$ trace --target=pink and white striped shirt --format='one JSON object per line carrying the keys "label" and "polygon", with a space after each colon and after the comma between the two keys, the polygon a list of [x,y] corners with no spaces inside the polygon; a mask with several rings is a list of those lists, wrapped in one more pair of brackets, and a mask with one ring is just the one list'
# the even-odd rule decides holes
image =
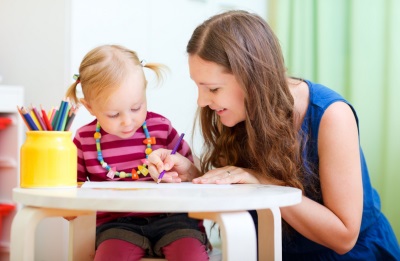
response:
{"label": "pink and white striped shirt", "polygon": [[[138,165],[142,165],[142,159],[145,159],[145,152],[146,146],[143,142],[145,135],[143,129],[139,128],[133,136],[127,139],[122,139],[114,135],[108,133],[101,129],[101,148],[104,160],[111,167],[115,167],[117,171],[124,171],[129,174],[133,168],[137,168]],[[78,181],[86,181],[87,177],[92,181],[110,181],[111,179],[107,177],[107,170],[101,166],[97,158],[96,141],[95,143],[94,134],[96,130],[96,119],[90,123],[78,129],[74,138],[74,142],[77,147],[78,153]],[[156,137],[156,144],[151,146],[154,151],[159,148],[172,149],[179,138],[179,134],[172,126],[170,121],[161,115],[149,111],[146,118],[147,128],[151,137]],[[183,140],[177,152],[193,161],[190,146]],[[141,174],[139,176],[139,180],[153,180],[148,174],[146,177]],[[121,179],[116,176],[113,180],[133,180],[130,178],[125,178]]]}
{"label": "pink and white striped shirt", "polygon": [[[130,173],[133,168],[137,169],[137,166],[143,164],[141,160],[145,158],[145,154],[146,144],[142,143],[146,137],[142,128],[139,128],[133,136],[127,139],[122,139],[114,135],[108,133],[101,129],[101,148],[104,160],[111,167],[115,167],[118,172],[123,171]],[[96,142],[94,138],[97,120],[95,120],[90,123],[78,129],[73,140],[77,148],[78,156],[78,182],[84,182],[88,178],[92,181],[109,181],[111,180],[107,175],[108,171],[101,166],[97,158]],[[179,134],[172,126],[170,121],[161,115],[149,111],[146,118],[147,128],[151,137],[156,137],[156,144],[152,145],[153,150],[160,148],[170,149],[172,150],[179,138]],[[97,225],[101,224],[121,216],[147,216],[157,214],[145,213],[110,213],[98,212],[97,219]],[[188,144],[183,140],[177,152],[178,153],[188,158],[193,162],[192,153]],[[150,173],[146,176],[139,174],[139,181],[152,180]],[[113,180],[128,181],[132,181],[132,178],[120,178],[116,176]]]}

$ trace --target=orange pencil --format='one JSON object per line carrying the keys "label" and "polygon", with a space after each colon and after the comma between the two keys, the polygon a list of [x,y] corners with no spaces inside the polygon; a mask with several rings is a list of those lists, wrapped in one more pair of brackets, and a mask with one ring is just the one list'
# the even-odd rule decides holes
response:
{"label": "orange pencil", "polygon": [[28,129],[28,130],[32,130],[31,126],[29,124],[23,114],[20,107],[18,106],[17,105],[17,109],[25,124]]}
{"label": "orange pencil", "polygon": [[54,131],[55,129],[56,131],[56,124],[58,112],[58,108],[56,107],[57,108],[53,108],[51,113],[51,117],[49,119],[52,125]]}

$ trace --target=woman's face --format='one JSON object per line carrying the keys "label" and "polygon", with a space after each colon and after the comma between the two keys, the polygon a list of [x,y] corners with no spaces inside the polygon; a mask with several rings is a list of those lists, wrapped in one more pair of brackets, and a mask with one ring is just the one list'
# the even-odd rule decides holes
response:
{"label": "woman's face", "polygon": [[233,74],[229,73],[221,66],[213,62],[206,61],[195,55],[189,55],[189,66],[191,78],[196,84],[198,88],[198,97],[197,104],[201,107],[205,107],[207,106],[217,114],[220,118],[221,123],[228,127],[232,127],[245,120],[246,115],[245,110],[244,99],[245,95],[243,90],[235,78]]}

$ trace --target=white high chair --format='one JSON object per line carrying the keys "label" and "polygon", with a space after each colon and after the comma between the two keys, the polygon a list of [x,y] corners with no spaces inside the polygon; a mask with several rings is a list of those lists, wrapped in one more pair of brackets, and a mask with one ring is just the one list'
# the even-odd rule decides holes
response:
{"label": "white high chair", "polygon": [[[69,230],[70,236],[69,240],[70,240],[69,244],[70,260],[76,260],[74,254],[79,253],[79,251],[75,251],[80,248],[90,247],[87,244],[93,244],[95,239],[90,237],[95,234],[86,233],[87,229],[95,229],[95,215],[83,215],[76,217],[82,220],[79,224],[74,222],[74,220],[69,221],[69,226],[70,226]],[[213,247],[213,250],[208,252],[210,261],[222,261],[222,252],[219,248]],[[162,258],[145,257],[140,260],[143,261],[167,261],[166,259]],[[81,244],[85,241],[86,246]],[[76,240],[78,238],[81,240]]]}

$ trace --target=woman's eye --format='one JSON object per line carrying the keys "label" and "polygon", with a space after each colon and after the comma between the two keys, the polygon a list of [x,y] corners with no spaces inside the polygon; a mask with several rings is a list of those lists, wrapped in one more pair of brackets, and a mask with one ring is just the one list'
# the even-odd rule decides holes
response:
{"label": "woman's eye", "polygon": [[215,89],[210,89],[210,92],[215,93],[220,89],[218,88],[213,88]]}

